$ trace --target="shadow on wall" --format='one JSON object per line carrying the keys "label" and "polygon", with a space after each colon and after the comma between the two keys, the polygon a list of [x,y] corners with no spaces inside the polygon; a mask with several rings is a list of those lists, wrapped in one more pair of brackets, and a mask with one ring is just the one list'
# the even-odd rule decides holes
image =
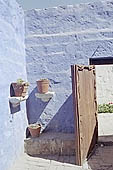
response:
{"label": "shadow on wall", "polygon": [[[56,114],[52,116],[54,117],[53,118],[47,122],[46,122],[47,124],[46,129],[45,127],[44,132],[50,131],[51,132],[57,132],[70,133],[74,133],[74,120],[73,107],[73,103],[72,94],[71,94],[60,108]],[[39,99],[35,97],[35,93],[37,93],[37,86],[31,93],[28,98],[26,103],[27,105],[27,116],[29,124],[36,123],[37,123],[38,120],[40,120],[40,116],[42,115],[44,110],[48,104],[48,102],[44,102]],[[45,123],[45,120],[44,121]]]}
{"label": "shadow on wall", "polygon": [[73,106],[73,100],[72,93],[60,108],[58,111],[49,123],[44,131],[46,132],[46,131],[50,132],[48,131],[55,132],[71,133],[74,133],[74,121]]}
{"label": "shadow on wall", "polygon": [[35,97],[35,93],[37,93],[37,88],[36,86],[30,94],[29,97],[26,102],[27,113],[28,123],[30,124],[38,122],[37,121],[40,117],[40,116],[48,103],[49,102],[43,102],[39,99]]}

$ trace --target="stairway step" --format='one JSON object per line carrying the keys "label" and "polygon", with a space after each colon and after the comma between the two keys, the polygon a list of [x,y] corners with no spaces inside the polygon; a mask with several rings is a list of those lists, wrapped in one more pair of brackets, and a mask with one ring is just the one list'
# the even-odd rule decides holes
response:
{"label": "stairway step", "polygon": [[26,153],[33,156],[40,155],[58,155],[56,154],[61,155],[75,155],[75,135],[70,133],[53,133],[45,132],[47,133],[42,133],[39,137],[35,138],[28,138],[24,140],[24,144],[25,152]]}

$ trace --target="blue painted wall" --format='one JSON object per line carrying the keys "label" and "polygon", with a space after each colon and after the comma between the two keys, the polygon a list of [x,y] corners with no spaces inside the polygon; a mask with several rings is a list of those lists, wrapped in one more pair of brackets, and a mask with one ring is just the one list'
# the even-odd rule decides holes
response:
{"label": "blue painted wall", "polygon": [[10,84],[20,78],[26,79],[26,68],[25,55],[24,34],[24,15],[23,11],[15,1],[16,0],[0,0],[0,170],[7,170],[12,165],[13,161],[17,158],[19,154],[23,149],[23,141],[27,122],[26,117],[26,106],[25,102],[21,103],[21,107],[20,110],[13,114],[11,114],[12,110],[10,109],[9,104],[8,98],[10,95]]}
{"label": "blue painted wall", "polygon": [[[85,4],[81,4],[74,6],[62,6],[54,8],[44,9],[36,9],[30,10],[25,12],[26,34],[26,53],[27,71],[28,79],[31,85],[30,90],[30,95],[27,104],[27,110],[29,121],[31,123],[40,121],[43,125],[43,129],[46,128],[46,131],[65,132],[74,132],[74,124],[73,115],[71,77],[71,72],[70,65],[75,64],[88,64],[89,58],[96,57],[102,57],[113,56],[113,1],[100,1],[93,3]],[[44,103],[34,97],[37,91],[36,86],[36,80],[42,78],[48,78],[50,81],[50,90],[54,91],[55,95],[48,103]]]}

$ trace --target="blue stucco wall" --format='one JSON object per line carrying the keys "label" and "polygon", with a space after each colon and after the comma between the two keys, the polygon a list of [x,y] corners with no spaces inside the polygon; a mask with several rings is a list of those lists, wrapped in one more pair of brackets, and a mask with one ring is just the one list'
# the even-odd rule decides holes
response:
{"label": "blue stucco wall", "polygon": [[19,154],[23,149],[23,144],[25,133],[26,126],[27,122],[26,115],[26,106],[25,102],[22,102],[21,105],[20,111],[18,111],[13,114],[10,113],[12,113],[12,109],[10,108],[9,103],[8,97],[10,96],[10,84],[15,81],[19,78],[26,79],[26,70],[25,55],[24,34],[24,15],[23,11],[15,1],[16,0],[0,0],[0,170],[7,170],[12,165],[13,161],[17,158]]}
{"label": "blue stucco wall", "polygon": [[[39,121],[43,124],[43,128],[46,128],[46,131],[65,132],[74,132],[74,123],[73,114],[72,95],[71,72],[70,65],[75,64],[88,64],[89,58],[96,57],[102,57],[113,56],[113,1],[98,1],[94,3],[81,4],[74,6],[61,6],[53,8],[45,9],[36,9],[30,10],[25,12],[26,34],[26,53],[27,71],[28,79],[31,85],[29,93],[31,93],[27,102],[27,111],[30,124],[31,123]],[[44,103],[34,97],[37,91],[36,86],[36,80],[42,78],[48,78],[50,81],[50,90],[54,91],[55,95],[48,103]]]}

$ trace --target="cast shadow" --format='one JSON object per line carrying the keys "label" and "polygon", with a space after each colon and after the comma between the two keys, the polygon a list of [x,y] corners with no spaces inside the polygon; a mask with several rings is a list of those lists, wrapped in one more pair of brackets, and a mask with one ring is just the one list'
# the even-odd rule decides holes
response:
{"label": "cast shadow", "polygon": [[[37,93],[37,88],[36,86],[30,94],[26,102],[26,108],[28,123],[29,124],[37,123],[37,122],[40,117],[40,116],[48,103],[49,102],[44,102],[37,98],[36,99],[35,93]],[[27,126],[26,131],[26,138],[30,137],[31,135]]]}
{"label": "cast shadow", "polygon": [[107,136],[103,136],[99,137],[99,139],[98,143],[95,147],[95,149],[93,153],[89,159],[88,160],[88,165],[91,169],[92,170],[113,170],[113,135],[109,135]]}
{"label": "cast shadow", "polygon": [[[15,107],[13,107],[12,103],[9,102],[10,112],[12,114],[13,114],[20,111],[20,105],[19,105]],[[12,84],[10,86],[10,97],[16,96],[15,95],[14,90]]]}
{"label": "cast shadow", "polygon": [[27,116],[28,122],[29,124],[36,123],[37,123],[37,121],[45,108],[48,103],[49,102],[44,102],[37,98],[36,99],[35,93],[37,93],[37,88],[36,86],[30,94],[26,102]]}
{"label": "cast shadow", "polygon": [[70,133],[74,133],[75,129],[74,131],[74,119],[73,108],[73,104],[72,93],[60,108],[58,111],[49,123],[45,129],[44,132],[55,132]]}

